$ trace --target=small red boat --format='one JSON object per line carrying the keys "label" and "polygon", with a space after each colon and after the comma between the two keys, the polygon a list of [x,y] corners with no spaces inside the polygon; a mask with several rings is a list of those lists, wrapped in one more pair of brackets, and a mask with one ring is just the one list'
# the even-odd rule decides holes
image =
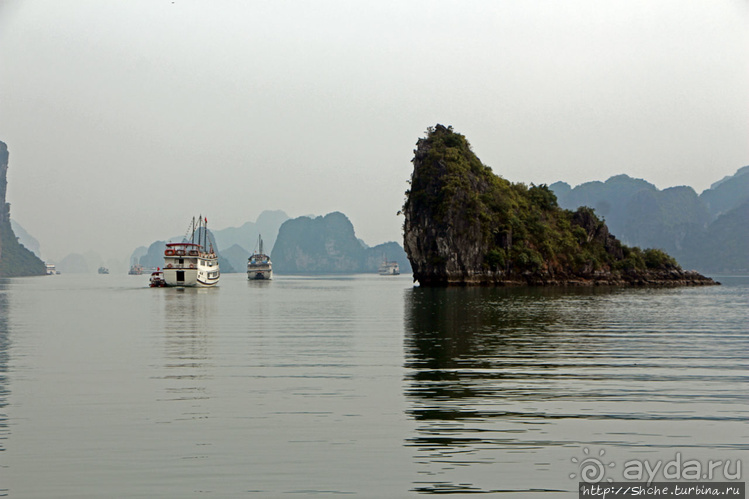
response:
{"label": "small red boat", "polygon": [[164,279],[163,273],[160,269],[156,269],[158,270],[154,272],[153,271],[150,277],[149,284],[150,287],[165,287],[166,283]]}

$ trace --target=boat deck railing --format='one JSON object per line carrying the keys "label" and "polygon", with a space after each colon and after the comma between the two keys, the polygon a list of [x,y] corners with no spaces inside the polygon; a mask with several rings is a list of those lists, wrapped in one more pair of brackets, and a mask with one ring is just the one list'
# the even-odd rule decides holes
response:
{"label": "boat deck railing", "polygon": [[166,270],[172,270],[176,269],[180,270],[185,269],[193,270],[197,269],[197,268],[196,264],[192,263],[193,264],[168,264],[163,268]]}

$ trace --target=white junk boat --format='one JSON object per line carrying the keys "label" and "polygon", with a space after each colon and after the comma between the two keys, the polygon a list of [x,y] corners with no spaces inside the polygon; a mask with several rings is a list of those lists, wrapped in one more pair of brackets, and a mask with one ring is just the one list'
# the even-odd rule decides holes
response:
{"label": "white junk boat", "polygon": [[263,242],[261,237],[259,234],[258,241],[259,251],[252,254],[248,260],[247,269],[248,280],[268,280],[272,279],[272,264],[269,256],[263,253]]}
{"label": "white junk boat", "polygon": [[379,274],[387,276],[388,275],[398,275],[400,274],[399,270],[399,266],[397,262],[393,261],[388,261],[385,259],[379,268]]}
{"label": "white junk boat", "polygon": [[164,253],[163,281],[165,286],[182,287],[209,287],[214,286],[219,282],[220,272],[217,255],[208,239],[207,230],[207,220],[200,216],[197,222],[194,217],[188,232],[191,232],[190,241],[185,240],[180,243],[167,243]]}

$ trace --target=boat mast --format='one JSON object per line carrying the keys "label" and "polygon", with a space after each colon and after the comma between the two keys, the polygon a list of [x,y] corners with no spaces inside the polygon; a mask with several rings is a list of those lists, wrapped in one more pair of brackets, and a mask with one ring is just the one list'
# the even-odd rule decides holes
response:
{"label": "boat mast", "polygon": [[191,222],[191,223],[188,227],[187,231],[183,238],[183,242],[187,242],[188,240],[188,234],[190,234],[190,238],[189,240],[190,242],[194,242],[195,220],[194,215]]}
{"label": "boat mast", "polygon": [[[203,245],[205,250],[209,250],[208,246],[209,242],[207,235],[208,230],[207,227],[207,217],[203,217],[202,220],[203,221],[204,243]],[[210,253],[212,253],[212,247],[209,249],[211,249]]]}
{"label": "boat mast", "polygon": [[[205,252],[206,247],[205,242],[205,229],[204,222],[202,214],[199,215],[199,220],[198,224],[199,228],[198,238],[198,242],[203,248]],[[201,242],[201,238],[202,236],[202,240]]]}

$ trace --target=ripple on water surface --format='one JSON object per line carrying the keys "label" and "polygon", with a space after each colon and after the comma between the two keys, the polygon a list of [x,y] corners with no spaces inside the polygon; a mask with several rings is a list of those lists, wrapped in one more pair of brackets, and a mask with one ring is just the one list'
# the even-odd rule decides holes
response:
{"label": "ripple on water surface", "polygon": [[406,389],[410,414],[418,424],[407,444],[412,447],[423,478],[413,489],[424,493],[529,491],[528,484],[538,484],[537,493],[576,488],[568,475],[576,470],[571,458],[594,446],[618,461],[621,479],[621,463],[631,459],[673,458],[678,449],[695,458],[735,458],[748,449],[746,434],[749,346],[745,309],[736,307],[736,300],[746,302],[746,287],[717,288],[631,289],[415,289],[406,291]]}

